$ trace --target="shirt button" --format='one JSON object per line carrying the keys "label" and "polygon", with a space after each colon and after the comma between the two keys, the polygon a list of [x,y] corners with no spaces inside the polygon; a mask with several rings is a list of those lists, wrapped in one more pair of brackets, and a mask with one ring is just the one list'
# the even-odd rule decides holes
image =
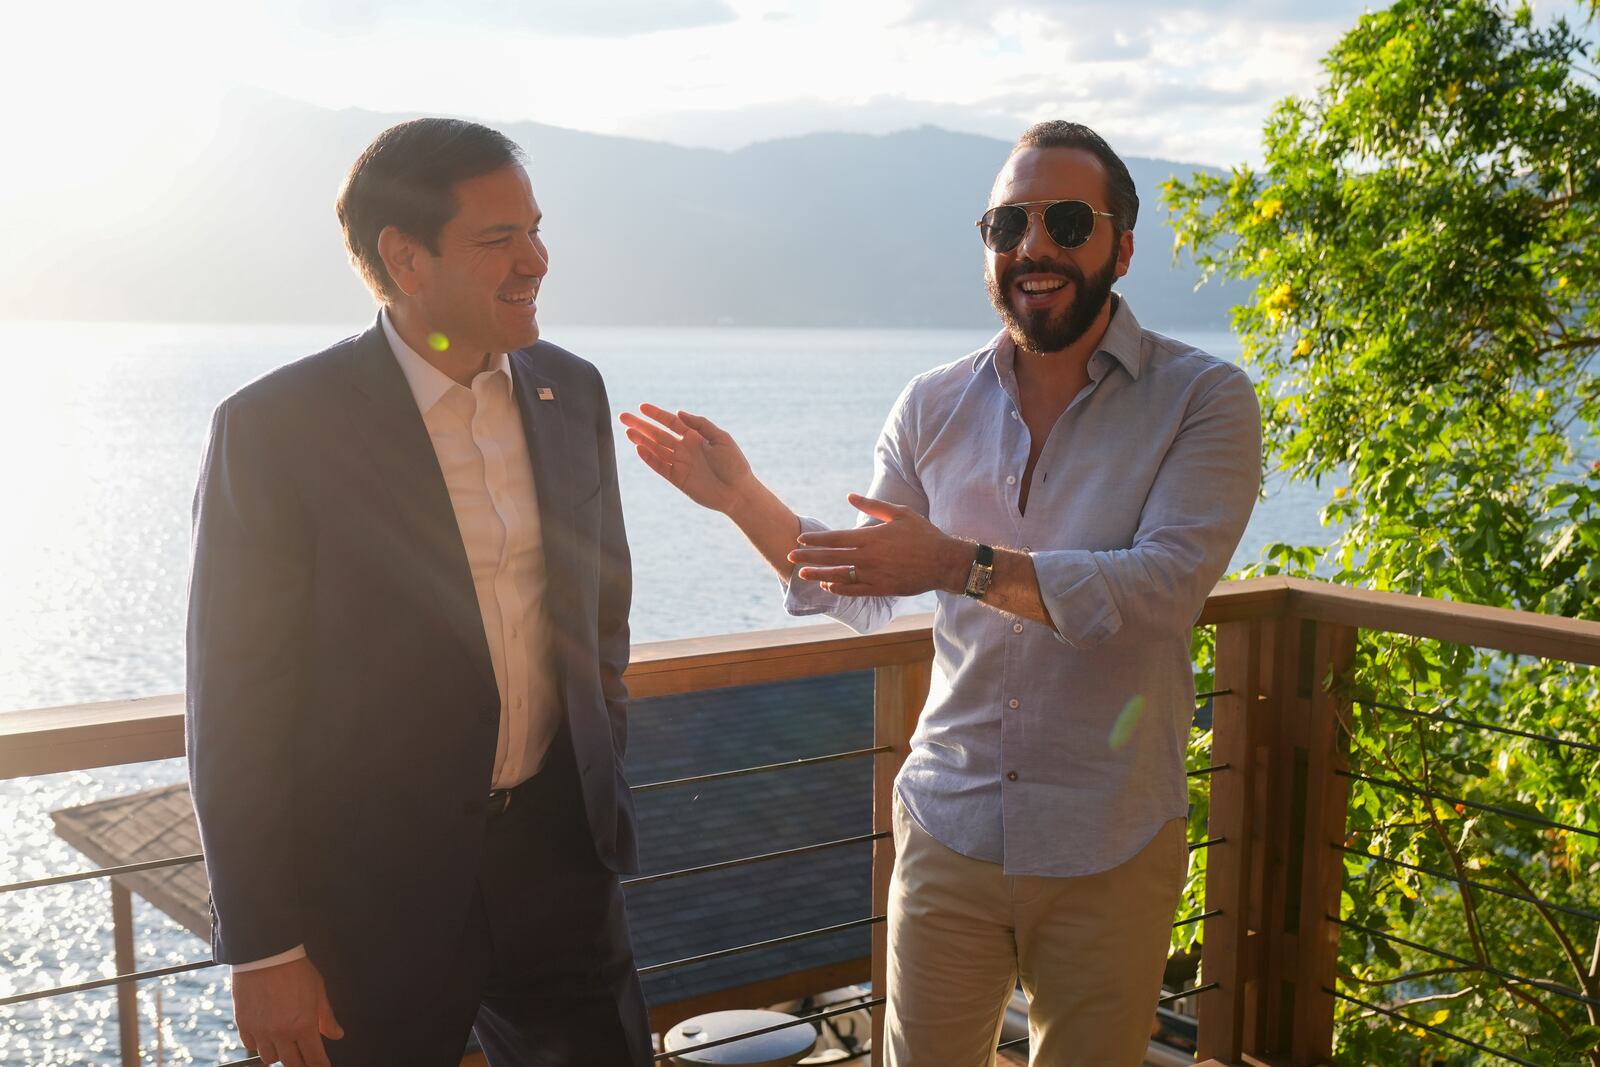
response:
{"label": "shirt button", "polygon": [[1021,634],[1024,628],[1022,623],[1018,622],[1013,624],[1013,632],[1017,634]]}
{"label": "shirt button", "polygon": [[1018,780],[1018,775],[1016,771],[1012,771],[1007,773],[1006,777],[1008,781],[1014,782]]}
{"label": "shirt button", "polygon": [[517,696],[514,701],[514,706],[520,710],[524,704],[524,698],[521,696]]}
{"label": "shirt button", "polygon": [[512,638],[517,638],[519,634],[518,628],[514,624],[510,629],[509,633]]}
{"label": "shirt button", "polygon": [[1019,414],[1014,410],[1010,412],[1010,417],[1015,421],[1019,420],[1020,418]]}
{"label": "shirt button", "polygon": [[1008,701],[1008,708],[1015,709],[1019,708],[1020,704],[1019,699],[1013,698]]}
{"label": "shirt button", "polygon": [[1009,485],[1014,485],[1016,482],[1016,477],[1008,475],[1005,482]]}

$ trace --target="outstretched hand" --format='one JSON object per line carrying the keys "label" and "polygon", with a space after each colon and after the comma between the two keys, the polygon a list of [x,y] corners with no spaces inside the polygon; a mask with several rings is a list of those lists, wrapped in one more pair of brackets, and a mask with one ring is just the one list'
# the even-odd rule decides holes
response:
{"label": "outstretched hand", "polygon": [[799,537],[800,547],[790,552],[788,558],[799,566],[797,577],[818,582],[836,594],[847,596],[910,596],[936,589],[957,592],[963,590],[974,553],[972,543],[946,535],[913,509],[853,493],[846,498],[853,507],[879,522],[852,529],[802,533]]}
{"label": "outstretched hand", "polygon": [[641,416],[625,411],[618,416],[639,457],[653,470],[699,505],[726,514],[733,512],[754,480],[750,465],[733,437],[708,419],[685,411],[671,412],[652,404],[640,404]]}

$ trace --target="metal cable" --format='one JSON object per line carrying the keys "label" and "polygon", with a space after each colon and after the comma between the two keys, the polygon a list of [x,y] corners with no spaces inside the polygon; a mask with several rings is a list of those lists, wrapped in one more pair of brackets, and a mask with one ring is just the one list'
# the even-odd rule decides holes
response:
{"label": "metal cable", "polygon": [[772,771],[809,766],[846,759],[863,757],[893,751],[893,747],[885,745],[872,748],[854,750],[814,757],[799,758],[794,760],[637,785],[631,787],[631,792],[638,793],[682,785],[723,780]]}
{"label": "metal cable", "polygon": [[642,885],[675,878],[733,868],[753,863],[812,852],[840,846],[877,840],[891,836],[887,830],[873,833],[819,843],[790,849],[744,857],[700,866],[625,879],[620,883],[624,886]]}
{"label": "metal cable", "polygon": [[115,976],[82,983],[0,998],[0,1008],[20,1003],[94,990],[101,988],[198,970],[219,965],[213,959]]}
{"label": "metal cable", "polygon": [[1158,998],[1158,1006],[1163,1006],[1208,991],[1220,988],[1220,982],[1210,982]]}
{"label": "metal cable", "polygon": [[140,862],[113,867],[54,876],[0,886],[0,894],[103,877],[112,877],[142,871],[186,864],[203,860],[203,854],[188,855]]}
{"label": "metal cable", "polygon": [[1411,786],[1405,783],[1375,778],[1354,771],[1336,770],[1335,774],[1351,779],[1430,799],[1438,800],[1495,814],[1517,821],[1576,833],[1600,840],[1600,831],[1580,827],[1498,806],[1484,804]]}
{"label": "metal cable", "polygon": [[872,925],[885,921],[886,916],[879,915],[826,927],[814,929],[767,940],[715,951],[695,956],[638,968],[639,976],[643,976],[697,963],[706,962],[741,953],[780,945],[851,929]]}
{"label": "metal cable", "polygon": [[1480,721],[1449,716],[1434,712],[1428,712],[1379,701],[1356,701],[1364,706],[1394,711],[1430,720],[1510,735],[1590,752],[1600,753],[1600,744],[1570,740]]}
{"label": "metal cable", "polygon": [[1543,907],[1595,922],[1600,922],[1600,913],[1561,904],[1494,886],[1483,882],[1460,878],[1454,874],[1414,864],[1392,857],[1340,844],[1329,845],[1336,850],[1399,866],[1457,884]]}
{"label": "metal cable", "polygon": [[1453,962],[1494,976],[1515,984],[1528,985],[1570,999],[1600,1008],[1600,998],[1592,997],[1578,990],[1544,979],[1532,979],[1394,935],[1386,932],[1328,914],[1327,919],[1336,925],[1354,930],[1414,949],[1428,955]]}
{"label": "metal cable", "polygon": [[1341,993],[1336,990],[1323,987],[1323,991],[1335,997],[1368,1010],[1374,1011],[1401,1021],[1408,1025],[1415,1026],[1450,1040],[1504,1060],[1527,1067],[1548,1067],[1546,1066],[1482,1044],[1432,1025],[1401,1014],[1392,1010]]}

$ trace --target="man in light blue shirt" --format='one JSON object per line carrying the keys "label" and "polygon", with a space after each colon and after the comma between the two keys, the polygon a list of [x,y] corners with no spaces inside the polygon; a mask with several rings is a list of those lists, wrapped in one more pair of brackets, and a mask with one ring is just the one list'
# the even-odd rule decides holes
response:
{"label": "man in light blue shirt", "polygon": [[1027,130],[1000,172],[982,220],[989,292],[1006,328],[984,349],[914,378],[896,402],[877,444],[871,490],[849,500],[863,515],[856,529],[835,531],[794,513],[754,476],[733,438],[702,417],[647,405],[622,419],[642,459],[697,502],[730,516],[785,581],[792,614],[826,613],[863,633],[887,622],[900,598],[936,591],[935,660],[930,694],[897,785],[896,868],[889,903],[888,1061],[898,1067],[970,1067],[991,1063],[1005,1004],[1019,977],[1028,996],[1035,1063],[1137,1067],[1142,1061],[1186,864],[1184,751],[1194,703],[1189,631],[1243,533],[1260,484],[1260,416],[1252,386],[1240,369],[1183,343],[1144,330],[1112,286],[1129,268],[1138,198],[1125,165],[1097,134],[1078,124],[1051,121]]}

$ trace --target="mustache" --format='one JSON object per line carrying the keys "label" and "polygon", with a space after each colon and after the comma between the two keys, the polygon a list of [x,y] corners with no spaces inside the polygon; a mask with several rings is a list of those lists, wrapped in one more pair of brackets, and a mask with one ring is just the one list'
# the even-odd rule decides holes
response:
{"label": "mustache", "polygon": [[1022,275],[1052,274],[1073,282],[1081,291],[1085,280],[1081,270],[1073,263],[1052,259],[1030,259],[1015,262],[1006,269],[1000,280],[1002,290],[1008,291]]}

